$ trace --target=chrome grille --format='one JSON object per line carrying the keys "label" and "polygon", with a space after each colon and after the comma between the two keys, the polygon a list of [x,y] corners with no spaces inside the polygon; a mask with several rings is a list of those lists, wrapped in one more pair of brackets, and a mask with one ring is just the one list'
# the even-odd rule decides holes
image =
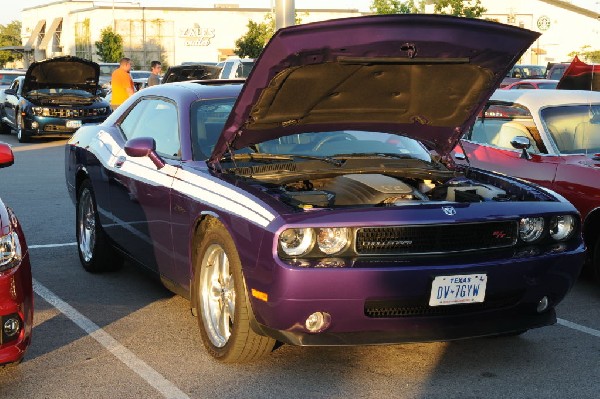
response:
{"label": "chrome grille", "polygon": [[518,231],[518,225],[516,221],[497,221],[477,223],[416,226],[399,226],[364,228],[358,229],[356,235],[356,252],[360,255],[429,254],[468,251],[508,247],[515,245],[517,241]]}

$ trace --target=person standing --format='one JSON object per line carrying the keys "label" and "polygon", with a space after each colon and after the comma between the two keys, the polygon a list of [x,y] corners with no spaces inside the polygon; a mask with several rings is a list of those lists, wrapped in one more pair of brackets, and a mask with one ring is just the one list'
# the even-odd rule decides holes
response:
{"label": "person standing", "polygon": [[160,74],[162,69],[162,65],[160,61],[152,61],[151,64],[151,74],[148,78],[147,85],[148,87],[151,86],[160,84]]}
{"label": "person standing", "polygon": [[112,95],[111,96],[111,106],[113,110],[121,104],[135,92],[133,81],[130,75],[131,65],[131,59],[125,57],[120,60],[120,66],[112,73],[111,82]]}

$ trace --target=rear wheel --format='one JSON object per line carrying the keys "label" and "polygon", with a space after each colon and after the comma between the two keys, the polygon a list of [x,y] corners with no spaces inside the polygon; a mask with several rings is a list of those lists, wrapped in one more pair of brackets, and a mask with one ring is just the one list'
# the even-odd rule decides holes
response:
{"label": "rear wheel", "polygon": [[203,342],[210,355],[219,360],[227,363],[253,361],[271,352],[276,344],[274,339],[257,334],[250,326],[251,309],[247,294],[240,261],[233,241],[222,224],[216,221],[211,221],[200,244],[197,257],[195,261],[194,288],[195,301],[198,308],[197,316]]}
{"label": "rear wheel", "polygon": [[77,210],[76,217],[78,253],[82,264],[85,270],[93,273],[118,270],[122,265],[123,259],[110,244],[100,224],[97,211],[94,195],[91,184],[89,180],[84,180],[79,189],[77,199]]}
{"label": "rear wheel", "polygon": [[22,115],[23,114],[18,113],[17,120],[17,137],[19,142],[22,143],[26,143],[31,141],[31,137],[30,136],[25,129],[24,124],[24,119]]}
{"label": "rear wheel", "polygon": [[593,246],[593,250],[591,258],[591,262],[587,265],[588,269],[588,273],[595,282],[600,283],[600,237],[598,237],[595,242]]}

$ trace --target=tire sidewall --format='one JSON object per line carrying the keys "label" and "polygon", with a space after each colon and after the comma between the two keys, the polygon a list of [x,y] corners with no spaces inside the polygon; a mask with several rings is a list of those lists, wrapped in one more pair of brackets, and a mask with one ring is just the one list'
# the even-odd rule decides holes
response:
{"label": "tire sidewall", "polygon": [[[76,217],[76,226],[77,248],[80,260],[84,268],[89,271],[93,271],[95,262],[97,255],[98,224],[97,212],[94,194],[91,184],[88,179],[81,183],[77,196]],[[90,261],[86,261],[80,249],[80,225],[81,199],[84,190],[88,190],[90,194],[90,198],[92,203],[92,207],[96,220],[95,242],[91,252],[92,256]]]}

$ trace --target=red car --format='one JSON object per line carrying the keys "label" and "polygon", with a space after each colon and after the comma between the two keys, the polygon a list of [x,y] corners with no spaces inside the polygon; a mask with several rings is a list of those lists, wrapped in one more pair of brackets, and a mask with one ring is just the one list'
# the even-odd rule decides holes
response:
{"label": "red car", "polygon": [[[31,340],[33,316],[33,301],[32,278],[27,245],[19,222],[11,209],[6,207],[0,199],[0,366],[13,363],[17,363],[21,361]],[[12,165],[14,161],[14,157],[10,147],[6,144],[0,143],[0,168]]]}
{"label": "red car", "polygon": [[501,88],[505,90],[528,89],[555,89],[559,81],[558,80],[542,79],[524,79],[519,81],[514,82],[506,86]]}
{"label": "red car", "polygon": [[589,90],[600,91],[600,65],[591,65],[581,61],[576,55],[571,63],[566,69],[557,86],[558,89],[573,90]]}
{"label": "red car", "polygon": [[463,137],[462,145],[464,150],[457,146],[454,156],[462,163],[469,162],[472,166],[526,179],[559,193],[575,205],[582,217],[584,238],[588,251],[588,270],[600,283],[600,92],[573,90],[497,90],[479,115],[475,123]]}

